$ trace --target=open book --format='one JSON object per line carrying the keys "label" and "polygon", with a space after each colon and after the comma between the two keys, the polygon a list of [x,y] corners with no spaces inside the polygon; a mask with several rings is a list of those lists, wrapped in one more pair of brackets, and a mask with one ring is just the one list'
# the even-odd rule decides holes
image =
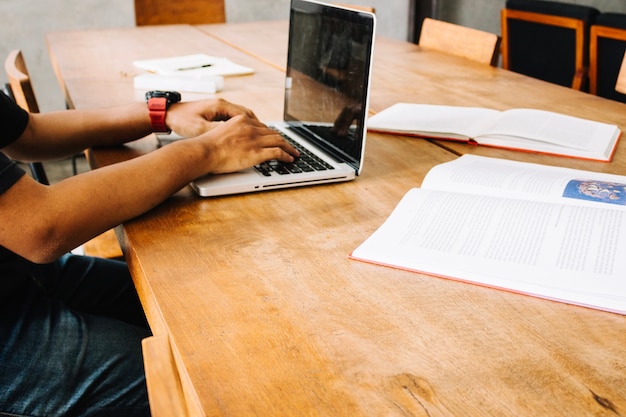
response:
{"label": "open book", "polygon": [[588,307],[626,314],[626,177],[469,155],[465,155],[453,161],[435,166],[427,175],[421,187],[410,190],[382,226],[349,256],[354,259],[507,290]]}
{"label": "open book", "polygon": [[621,133],[617,126],[542,110],[528,109],[513,109],[504,111],[475,107],[464,107],[418,104],[398,103],[369,118],[368,129],[374,131],[469,142],[475,144],[488,146],[604,161],[611,160]]}

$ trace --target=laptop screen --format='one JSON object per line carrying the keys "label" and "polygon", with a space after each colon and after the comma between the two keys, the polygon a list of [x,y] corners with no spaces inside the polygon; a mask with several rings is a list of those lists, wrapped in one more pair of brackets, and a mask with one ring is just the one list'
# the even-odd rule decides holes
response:
{"label": "laptop screen", "polygon": [[354,166],[358,172],[363,153],[368,97],[375,19],[371,14],[336,7],[306,0],[292,0],[291,4],[287,72],[284,109],[284,119],[302,135],[327,151]]}

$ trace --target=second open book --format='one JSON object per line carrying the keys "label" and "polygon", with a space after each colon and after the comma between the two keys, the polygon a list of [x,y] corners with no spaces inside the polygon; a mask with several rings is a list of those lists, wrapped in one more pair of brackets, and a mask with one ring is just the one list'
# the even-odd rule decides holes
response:
{"label": "second open book", "polygon": [[461,141],[488,146],[574,157],[593,160],[610,161],[622,131],[617,126],[547,111],[531,109],[514,109],[503,111],[477,107],[465,107],[402,103],[398,103],[369,118],[368,129],[375,131]]}
{"label": "second open book", "polygon": [[416,188],[409,191],[383,225],[351,254],[350,258],[488,286],[584,306],[626,314],[626,194],[626,177],[469,155],[465,155],[451,162],[438,165],[429,172],[420,189]]}

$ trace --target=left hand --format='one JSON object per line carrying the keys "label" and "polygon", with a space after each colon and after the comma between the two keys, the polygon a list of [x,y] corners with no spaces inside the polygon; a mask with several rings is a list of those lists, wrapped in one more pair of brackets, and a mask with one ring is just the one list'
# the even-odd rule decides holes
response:
{"label": "left hand", "polygon": [[258,120],[255,114],[249,109],[245,107],[231,103],[223,99],[210,99],[205,100],[182,102],[170,105],[166,117],[166,124],[171,130],[184,137],[194,137],[202,134],[220,125],[235,116],[242,115],[249,119]]}

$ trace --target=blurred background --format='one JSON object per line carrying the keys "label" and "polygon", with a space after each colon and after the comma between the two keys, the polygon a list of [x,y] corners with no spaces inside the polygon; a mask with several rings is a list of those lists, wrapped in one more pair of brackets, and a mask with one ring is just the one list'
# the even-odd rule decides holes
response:
{"label": "blurred background", "polygon": [[[45,44],[45,34],[50,31],[115,27],[134,27],[134,1],[127,0],[0,0],[0,14],[6,18],[0,28],[0,56],[5,57],[10,50],[18,48],[23,51],[42,112],[64,108],[62,93],[54,75]],[[375,6],[378,24],[378,35],[404,40],[415,40],[419,33],[419,16],[428,15],[444,20],[500,34],[499,12],[506,0],[340,0],[344,3]],[[257,20],[284,20],[288,18],[289,0],[225,0],[227,22],[239,22]],[[626,0],[566,0],[570,3],[590,5],[604,12],[626,12]],[[2,70],[0,78],[3,82],[7,80]]]}

